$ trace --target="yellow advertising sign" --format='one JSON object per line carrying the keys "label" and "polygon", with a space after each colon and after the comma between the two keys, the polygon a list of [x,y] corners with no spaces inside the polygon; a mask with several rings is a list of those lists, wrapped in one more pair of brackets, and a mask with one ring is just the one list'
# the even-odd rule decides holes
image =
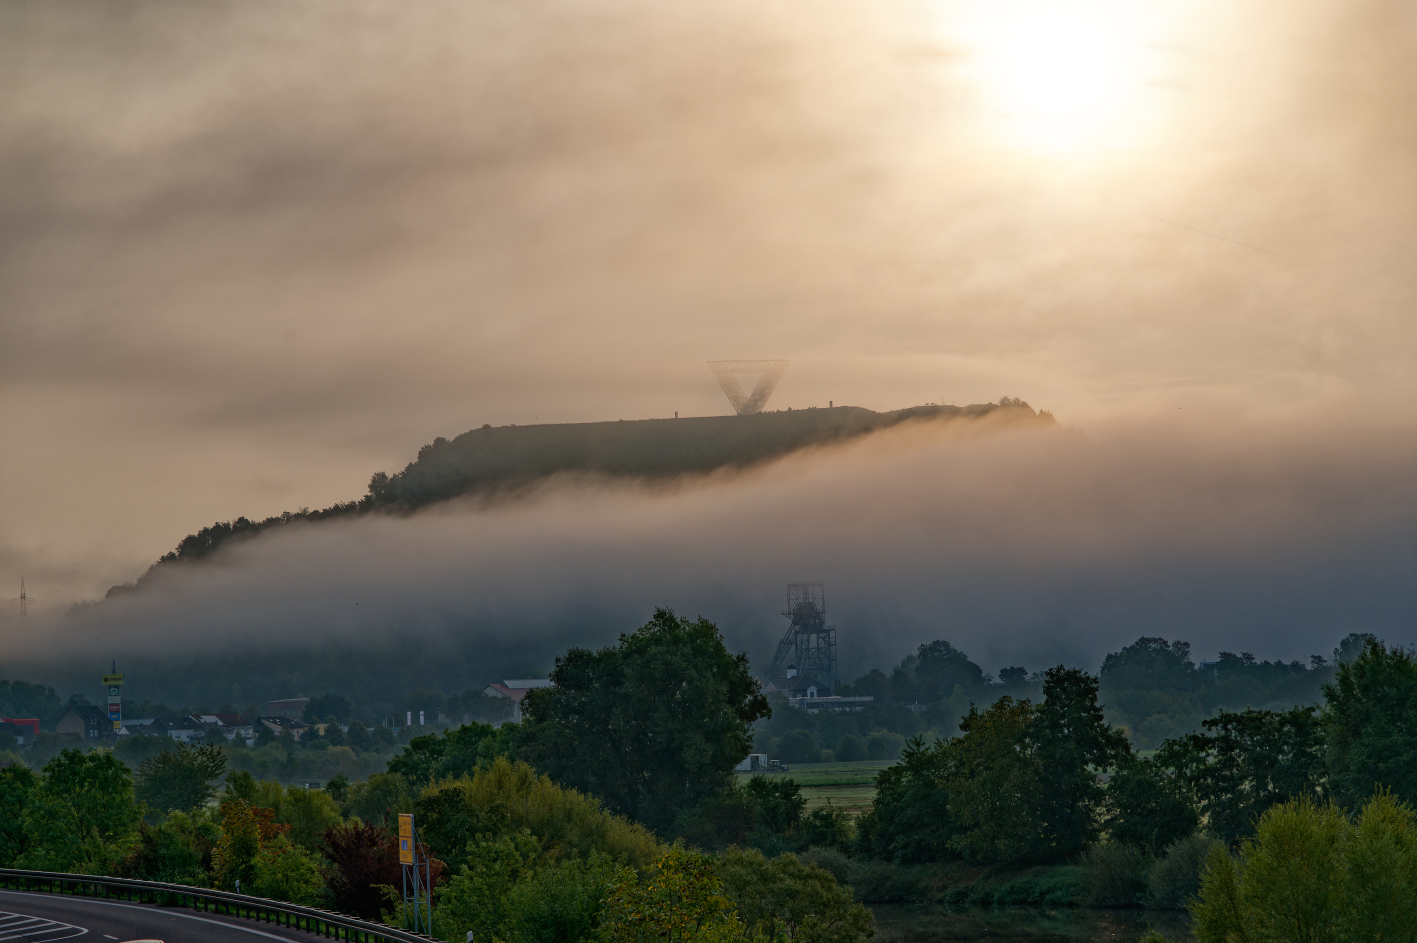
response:
{"label": "yellow advertising sign", "polygon": [[398,814],[398,841],[399,859],[401,864],[414,864],[413,836],[413,814]]}
{"label": "yellow advertising sign", "polygon": [[123,685],[123,674],[108,674],[103,676],[103,683],[105,686],[116,685]]}

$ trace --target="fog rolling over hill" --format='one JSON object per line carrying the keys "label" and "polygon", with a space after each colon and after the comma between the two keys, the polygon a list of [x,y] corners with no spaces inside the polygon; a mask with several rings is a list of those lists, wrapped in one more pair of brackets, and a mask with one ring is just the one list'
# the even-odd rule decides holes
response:
{"label": "fog rolling over hill", "polygon": [[523,497],[552,478],[569,476],[629,480],[660,485],[694,476],[748,468],[805,448],[828,445],[908,422],[971,422],[989,417],[988,430],[1016,424],[1050,425],[1056,421],[1048,411],[1036,412],[1017,398],[1004,397],[1000,402],[960,406],[931,404],[886,412],[848,406],[728,416],[494,427],[486,425],[448,440],[442,437],[420,449],[417,458],[396,474],[374,473],[365,497],[312,512],[304,508],[254,522],[244,517],[214,524],[186,537],[140,580],[111,588],[109,596],[136,589],[160,567],[203,560],[230,541],[244,539],[274,527],[324,521],[375,512],[406,513],[444,500],[475,496],[487,502]]}
{"label": "fog rolling over hill", "polygon": [[400,513],[342,513],[323,521],[298,521],[228,544],[196,564],[158,567],[140,589],[5,638],[0,676],[29,678],[97,697],[96,678],[116,658],[129,681],[124,697],[196,704],[245,704],[267,697],[342,691],[367,703],[391,702],[418,687],[460,692],[497,678],[537,676],[569,645],[598,646],[639,625],[660,605],[719,623],[731,648],[748,651],[761,671],[781,633],[785,583],[809,578],[826,582],[829,617],[839,630],[843,675],[892,664],[924,641],[947,638],[990,672],[1015,664],[1034,670],[1062,662],[1096,672],[1103,656],[1144,635],[1187,639],[1199,658],[1222,648],[1288,660],[1326,652],[1349,631],[1371,631],[1394,642],[1413,642],[1413,458],[1408,440],[1369,415],[1338,422],[1300,415],[1252,420],[1218,414],[1185,421],[1152,415],[1071,431],[1017,406],[970,421],[911,421],[786,454],[742,470],[645,483],[644,476],[554,475],[499,501],[479,492]]}

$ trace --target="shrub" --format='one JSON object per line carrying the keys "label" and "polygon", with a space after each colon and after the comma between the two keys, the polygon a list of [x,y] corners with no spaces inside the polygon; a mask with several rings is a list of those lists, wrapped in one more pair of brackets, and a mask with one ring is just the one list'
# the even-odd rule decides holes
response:
{"label": "shrub", "polygon": [[203,816],[172,812],[160,826],[140,825],[137,844],[119,870],[120,876],[178,884],[206,886],[210,883],[214,847],[222,834],[218,824]]}
{"label": "shrub", "polygon": [[1166,849],[1164,855],[1154,862],[1148,875],[1146,892],[1143,899],[1145,906],[1157,909],[1184,909],[1200,888],[1200,875],[1210,850],[1217,842],[1208,836],[1196,834],[1179,840]]}
{"label": "shrub", "polygon": [[851,734],[846,734],[838,741],[834,753],[836,761],[843,762],[856,762],[866,759],[867,755],[866,743],[858,736]]}
{"label": "shrub", "polygon": [[877,731],[867,737],[865,743],[867,759],[874,760],[897,760],[905,748],[906,738],[901,734],[885,731]]}
{"label": "shrub", "polygon": [[760,934],[766,939],[777,939],[781,934],[804,943],[855,943],[869,939],[874,934],[874,922],[869,910],[852,900],[851,888],[842,886],[830,872],[789,854],[769,859],[756,850],[729,848],[717,863],[715,869],[723,883],[723,895],[733,904],[749,933]]}
{"label": "shrub", "polygon": [[378,886],[397,886],[401,877],[401,869],[393,837],[378,825],[354,822],[328,830],[323,839],[322,855],[334,865],[326,873],[326,882],[338,911],[369,920],[378,920],[385,900]]}
{"label": "shrub", "polygon": [[1243,843],[1236,858],[1218,844],[1208,853],[1199,896],[1191,908],[1196,938],[1201,943],[1222,943],[1229,940],[1410,940],[1417,922],[1417,819],[1411,809],[1386,793],[1370,799],[1355,824],[1338,807],[1302,798],[1273,806],[1261,817],[1254,838]]}
{"label": "shrub", "polygon": [[1147,889],[1147,859],[1135,846],[1117,843],[1092,845],[1084,853],[1082,859],[1083,900],[1088,907],[1122,907],[1137,906],[1141,896]]}
{"label": "shrub", "polygon": [[283,835],[279,835],[262,845],[254,861],[254,878],[250,892],[257,896],[304,905],[319,905],[325,902],[324,885],[315,856],[305,849],[293,843]]}
{"label": "shrub", "polygon": [[798,729],[787,733],[778,740],[777,749],[782,760],[788,763],[818,763],[821,759],[822,751],[809,731]]}
{"label": "shrub", "polygon": [[535,837],[550,858],[589,858],[593,851],[636,868],[648,867],[663,850],[661,843],[643,826],[605,810],[598,800],[572,789],[565,789],[523,762],[513,763],[501,756],[469,778],[434,785],[420,798],[421,803],[449,790],[461,794],[461,799],[471,818],[496,819],[502,832],[525,830]]}

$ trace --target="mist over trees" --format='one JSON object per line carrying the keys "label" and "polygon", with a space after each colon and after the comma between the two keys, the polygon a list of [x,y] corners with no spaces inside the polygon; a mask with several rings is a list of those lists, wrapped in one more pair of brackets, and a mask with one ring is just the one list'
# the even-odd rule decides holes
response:
{"label": "mist over trees", "polygon": [[255,521],[242,516],[207,526],[183,539],[133,583],[116,585],[107,592],[109,598],[137,590],[164,566],[202,561],[233,540],[250,537],[275,527],[339,519],[376,511],[404,513],[456,497],[475,496],[487,501],[512,497],[557,475],[582,475],[650,482],[753,466],[807,447],[831,444],[911,421],[944,422],[992,417],[1046,426],[1056,422],[1048,411],[1036,412],[1019,399],[1006,397],[999,402],[964,406],[920,406],[881,413],[858,407],[778,411],[752,415],[525,426],[479,427],[449,440],[440,436],[420,449],[415,460],[396,473],[375,472],[363,497],[318,510],[303,508]]}

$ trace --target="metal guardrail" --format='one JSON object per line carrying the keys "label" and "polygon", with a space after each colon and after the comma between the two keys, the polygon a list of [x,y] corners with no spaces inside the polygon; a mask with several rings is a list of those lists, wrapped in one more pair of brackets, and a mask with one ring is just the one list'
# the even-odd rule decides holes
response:
{"label": "metal guardrail", "polygon": [[352,943],[428,943],[436,938],[363,920],[336,912],[218,890],[158,882],[91,875],[0,869],[0,888],[51,893],[92,898],[148,902],[247,918],[301,930]]}

